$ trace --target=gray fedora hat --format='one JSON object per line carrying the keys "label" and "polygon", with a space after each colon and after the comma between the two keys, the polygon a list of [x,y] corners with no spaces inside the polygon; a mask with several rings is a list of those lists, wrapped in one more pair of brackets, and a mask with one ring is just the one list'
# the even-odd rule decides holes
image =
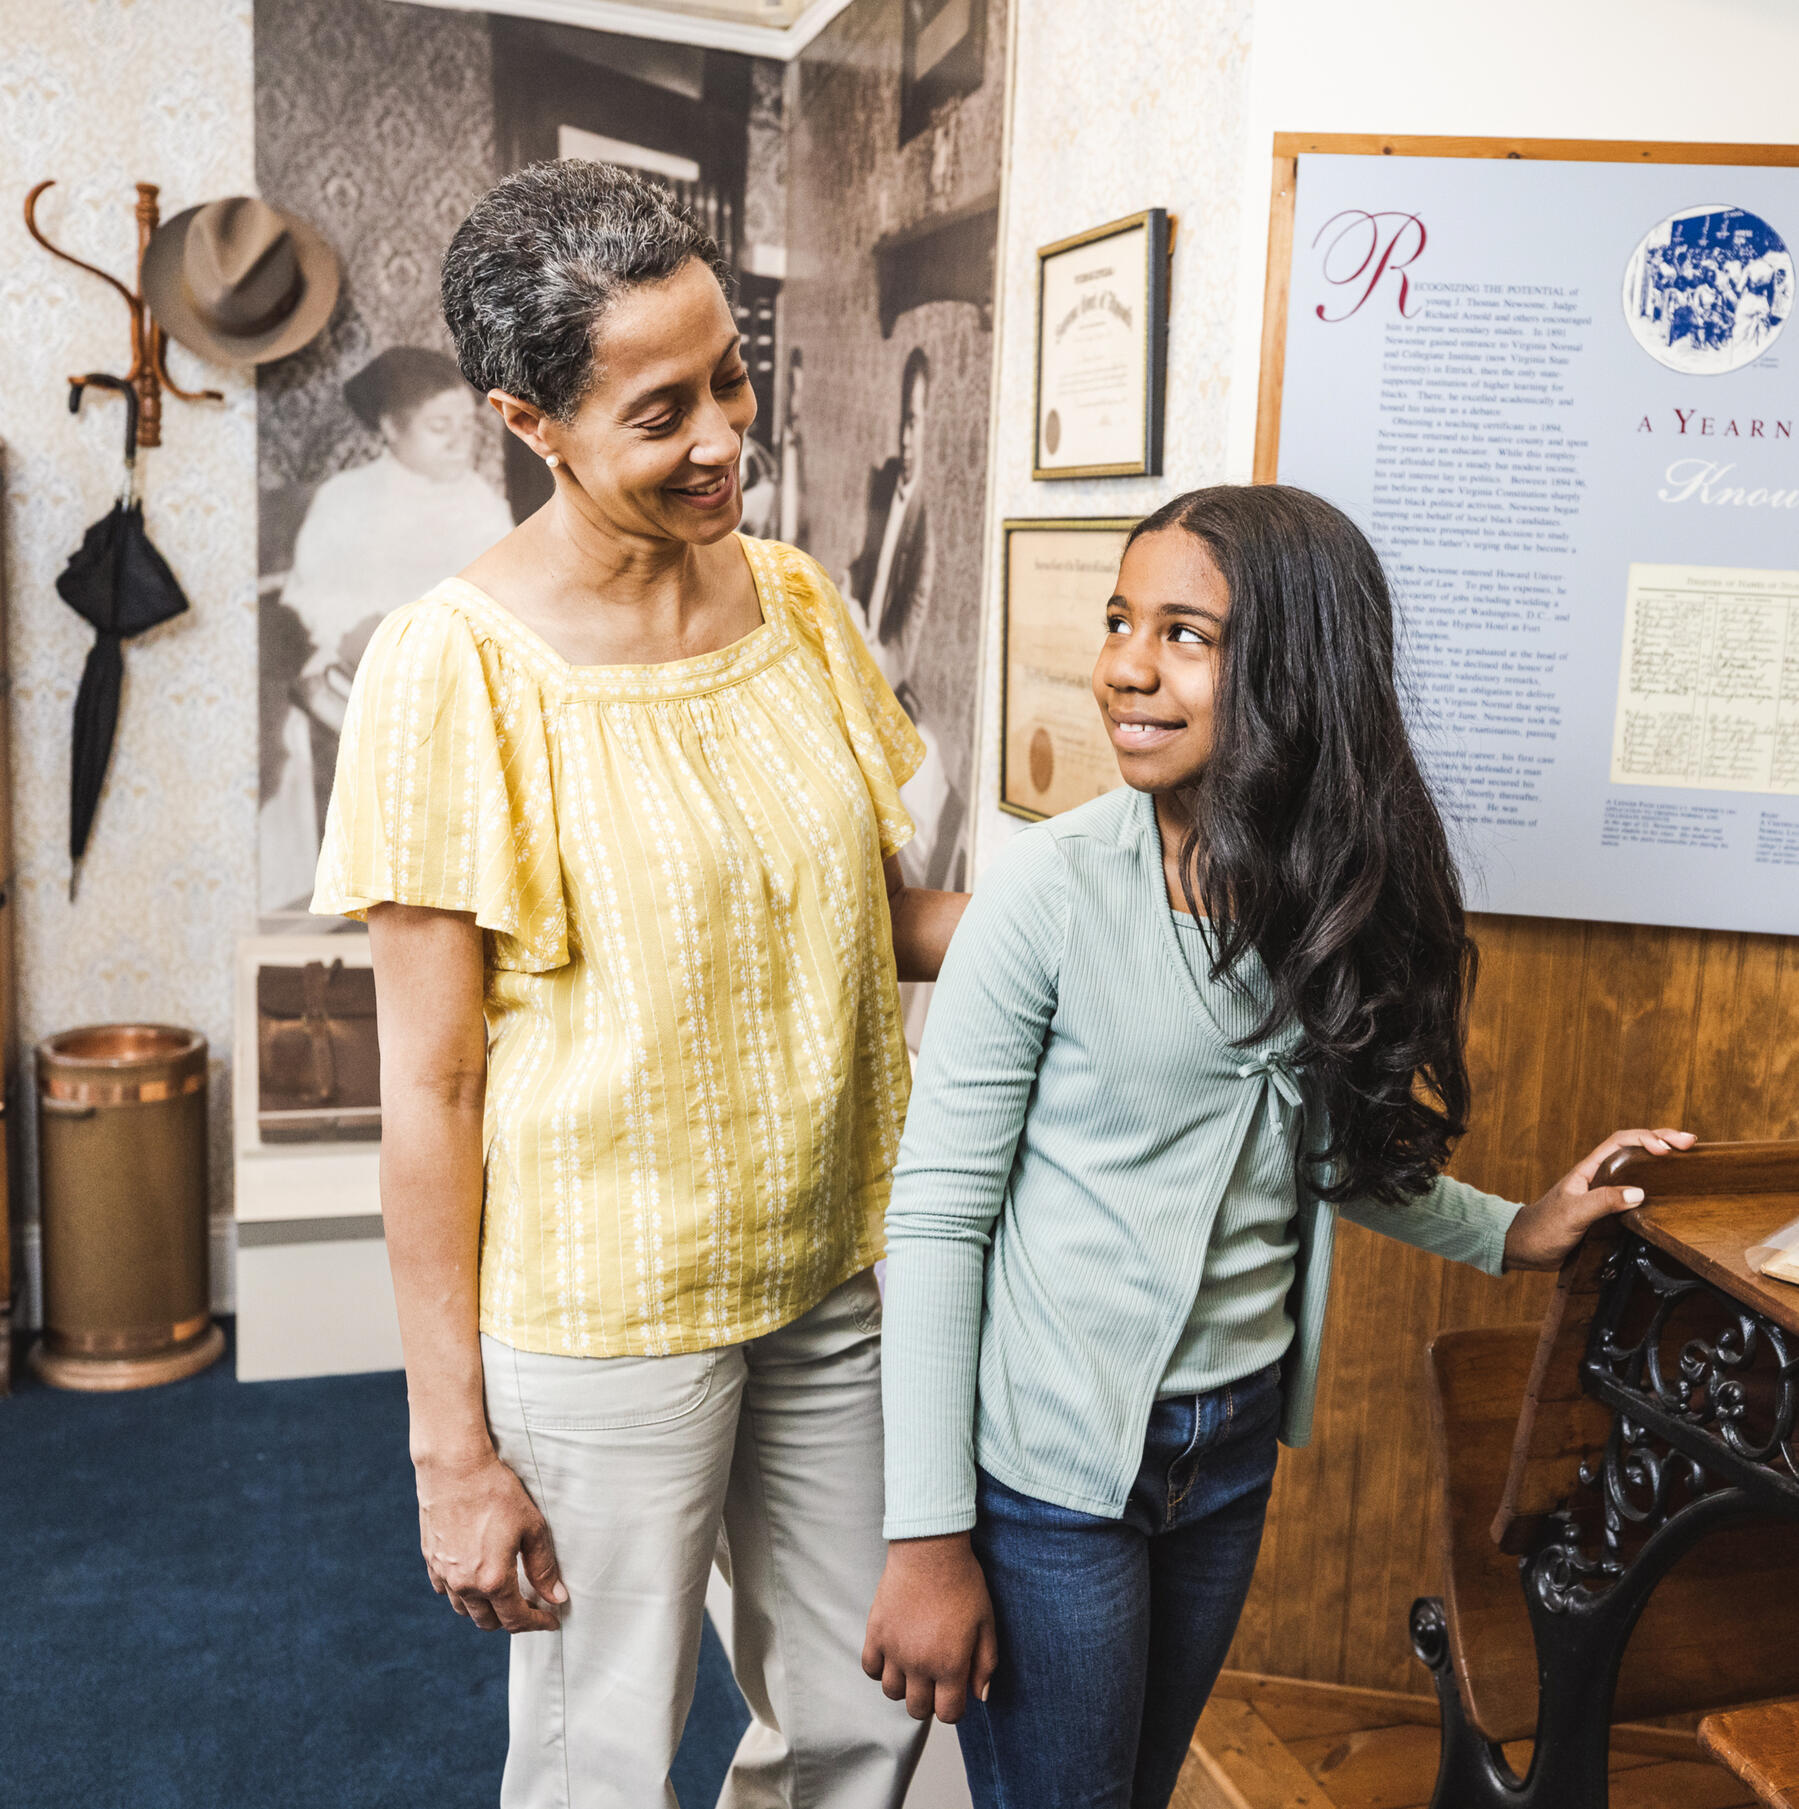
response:
{"label": "gray fedora hat", "polygon": [[251,196],[233,196],[188,209],[161,226],[145,249],[141,270],[141,289],[156,320],[183,346],[214,362],[255,365],[289,355],[310,341],[326,324],[339,291],[339,266],[332,248],[312,226]]}

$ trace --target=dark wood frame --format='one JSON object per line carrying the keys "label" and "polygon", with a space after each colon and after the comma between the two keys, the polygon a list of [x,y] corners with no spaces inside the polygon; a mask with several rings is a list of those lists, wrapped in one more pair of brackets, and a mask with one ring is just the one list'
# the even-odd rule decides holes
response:
{"label": "dark wood frame", "polygon": [[[1170,288],[1170,257],[1177,222],[1164,208],[1151,208],[1038,248],[1033,376],[1032,475],[1034,481],[1162,475]],[[1106,465],[1047,468],[1042,464],[1042,367],[1044,320],[1043,297],[1046,263],[1052,257],[1131,231],[1148,229],[1144,310],[1145,411],[1142,459]]]}
{"label": "dark wood frame", "polygon": [[1129,532],[1141,520],[1140,516],[1116,517],[1011,518],[1002,521],[1001,591],[999,602],[1001,621],[1001,652],[999,726],[1000,779],[998,805],[1002,812],[1027,822],[1046,821],[1048,814],[1008,800],[1009,654],[1012,629],[1011,584],[1012,539],[1015,532],[1032,530],[1049,531]]}
{"label": "dark wood frame", "polygon": [[1256,483],[1276,483],[1299,156],[1310,154],[1466,158],[1573,162],[1660,163],[1702,165],[1799,166],[1799,146],[1550,139],[1276,133],[1273,140],[1273,166],[1256,431],[1252,476]]}

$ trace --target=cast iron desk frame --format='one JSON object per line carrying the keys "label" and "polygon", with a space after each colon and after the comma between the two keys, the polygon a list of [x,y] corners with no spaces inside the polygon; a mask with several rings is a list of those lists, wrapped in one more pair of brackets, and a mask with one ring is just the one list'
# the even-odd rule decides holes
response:
{"label": "cast iron desk frame", "polygon": [[[1608,1756],[1613,1696],[1625,1647],[1645,1603],[1673,1565],[1712,1532],[1750,1519],[1799,1521],[1799,1456],[1794,1437],[1799,1404],[1799,1335],[1714,1280],[1700,1276],[1641,1232],[1632,1213],[1601,1275],[1601,1293],[1581,1371],[1582,1388],[1610,1410],[1611,1424],[1600,1461],[1581,1469],[1579,1481],[1600,1494],[1602,1523],[1597,1550],[1572,1514],[1561,1515],[1519,1568],[1538,1662],[1538,1720],[1530,1767],[1521,1778],[1468,1718],[1457,1689],[1441,1600],[1421,1597],[1410,1612],[1413,1649],[1433,1673],[1441,1712],[1442,1750],[1432,1809],[1598,1809],[1608,1801]],[[1687,1338],[1669,1363],[1662,1341],[1672,1314],[1697,1295],[1721,1309],[1722,1327],[1713,1338]],[[1749,1408],[1742,1379],[1755,1367],[1773,1383],[1772,1401]],[[1647,1314],[1641,1333],[1624,1329]]]}

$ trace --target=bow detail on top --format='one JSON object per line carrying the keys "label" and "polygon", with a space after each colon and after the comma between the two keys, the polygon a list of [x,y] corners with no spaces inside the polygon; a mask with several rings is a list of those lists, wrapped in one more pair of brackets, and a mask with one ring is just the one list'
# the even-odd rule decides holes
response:
{"label": "bow detail on top", "polygon": [[1271,1086],[1284,1103],[1295,1109],[1301,1109],[1305,1103],[1299,1070],[1285,1054],[1277,1051],[1238,1066],[1238,1076],[1246,1080],[1261,1077]]}

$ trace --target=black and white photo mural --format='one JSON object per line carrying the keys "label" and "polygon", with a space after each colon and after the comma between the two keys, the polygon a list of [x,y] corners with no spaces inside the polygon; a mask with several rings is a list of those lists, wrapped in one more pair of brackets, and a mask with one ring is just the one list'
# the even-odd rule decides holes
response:
{"label": "black and white photo mural", "polygon": [[[571,156],[621,163],[664,183],[699,214],[731,258],[763,423],[775,420],[775,325],[783,235],[781,66],[742,56],[513,18],[371,0],[257,0],[255,16],[257,175],[262,195],[318,224],[344,263],[343,292],[327,332],[302,354],[262,371],[259,392],[261,694],[260,893],[265,917],[298,917],[307,907],[347,693],[362,651],[380,618],[459,570],[549,496],[548,478],[458,374],[438,308],[442,250],[474,200],[502,175],[537,159]],[[744,450],[745,532],[775,532],[778,454],[760,438]]]}
{"label": "black and white photo mural", "polygon": [[927,762],[903,793],[919,833],[901,859],[911,883],[956,889],[969,883],[968,836],[978,682],[982,541],[992,356],[992,313],[1004,103],[1006,0],[856,0],[787,69],[787,255],[780,324],[784,417],[779,435],[782,523],[832,574],[880,667],[926,739]]}
{"label": "black and white photo mural", "polygon": [[965,884],[978,660],[980,582],[1005,34],[1004,0],[856,0],[792,64],[506,16],[377,0],[255,0],[257,176],[263,196],[317,224],[343,261],[343,291],[327,331],[300,355],[263,370],[259,388],[261,698],[260,901],[266,920],[303,927],[349,685],[379,619],[461,569],[549,496],[549,478],[458,374],[438,308],[442,249],[474,200],[502,175],[541,158],[576,157],[622,164],[667,186],[714,233],[731,264],[759,416],[743,451],[744,533],[793,540],[823,562],[931,752],[905,794],[920,831],[904,862],[914,883]]}

